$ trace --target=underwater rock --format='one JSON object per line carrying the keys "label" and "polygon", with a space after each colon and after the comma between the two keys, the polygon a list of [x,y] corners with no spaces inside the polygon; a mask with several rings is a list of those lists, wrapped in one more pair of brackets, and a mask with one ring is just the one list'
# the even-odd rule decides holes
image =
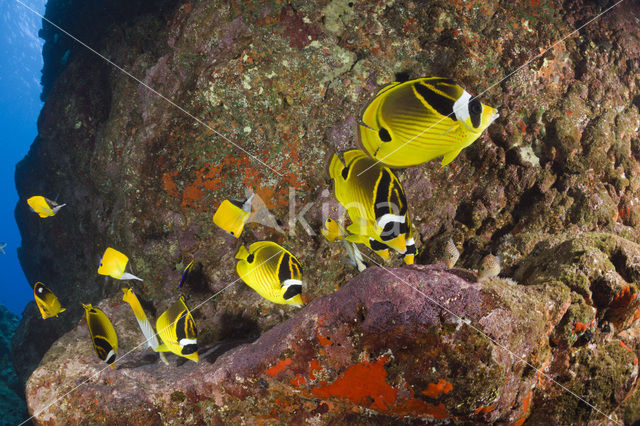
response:
{"label": "underwater rock", "polygon": [[[538,380],[538,374],[520,358],[538,369],[551,357],[544,349],[547,336],[569,307],[569,291],[562,286],[544,285],[518,286],[497,277],[478,283],[473,273],[436,266],[417,266],[394,269],[369,268],[335,293],[316,299],[287,321],[272,328],[255,341],[219,354],[215,345],[199,348],[201,362],[176,365],[173,354],[168,367],[156,359],[144,365],[140,348],[134,348],[143,338],[128,331],[119,337],[121,354],[134,350],[131,356],[122,355],[114,371],[104,367],[92,351],[85,323],[56,341],[26,385],[29,407],[38,422],[148,422],[229,423],[240,419],[252,423],[260,420],[288,423],[315,419],[322,422],[373,421],[407,418],[489,422],[515,421],[527,414],[527,397]],[[126,325],[127,306],[103,305],[117,330]],[[77,389],[65,396],[68,389],[82,383]],[[49,407],[49,403],[57,397],[63,398]]]}
{"label": "underwater rock", "polygon": [[[111,315],[124,347],[133,347],[138,333],[133,317],[119,314],[120,282],[95,274],[101,255],[110,246],[130,255],[131,273],[144,279],[134,288],[149,316],[154,319],[183,292],[190,307],[207,301],[194,312],[203,349],[225,341],[213,354],[238,342],[252,341],[286,319],[308,315],[292,307],[273,306],[236,279],[234,255],[238,241],[215,226],[211,219],[221,200],[245,197],[249,187],[273,216],[269,226],[248,220],[242,235],[245,243],[271,239],[296,254],[304,269],[304,302],[318,300],[344,286],[355,274],[339,244],[330,245],[294,218],[301,212],[317,235],[327,215],[339,212],[325,178],[326,161],[334,151],[355,148],[356,122],[376,91],[397,78],[451,77],[488,105],[499,106],[500,118],[445,169],[436,161],[397,172],[408,199],[420,265],[439,261],[444,243],[452,237],[462,253],[454,271],[477,270],[486,254],[500,255],[500,277],[515,277],[530,289],[507,286],[500,291],[539,292],[540,301],[562,294],[557,321],[536,315],[532,328],[546,322],[548,330],[531,333],[541,339],[522,353],[560,382],[573,387],[608,414],[627,395],[624,419],[640,418],[632,399],[636,374],[626,364],[639,350],[634,334],[636,277],[615,265],[627,264],[640,240],[640,127],[638,2],[625,2],[580,30],[579,36],[564,37],[602,12],[610,2],[567,0],[559,8],[551,1],[403,1],[352,2],[344,0],[272,2],[231,0],[82,2],[50,0],[46,14],[140,80],[135,81],[45,24],[44,106],[38,122],[38,137],[15,173],[20,200],[15,213],[23,239],[19,258],[29,282],[46,282],[67,309],[59,318],[42,319],[34,305],[27,307],[13,341],[12,357],[23,382],[39,364],[70,366],[56,387],[78,382],[95,358],[87,339],[70,340],[85,328],[81,303],[92,303]],[[427,375],[429,382],[394,374],[403,348],[391,354],[374,353],[338,366],[325,380],[321,375],[331,364],[317,371],[326,387],[311,393],[309,368],[294,365],[294,353],[274,354],[258,372],[290,359],[297,376],[285,369],[281,380],[265,376],[261,399],[282,386],[283,397],[268,406],[294,419],[298,402],[305,400],[291,380],[322,403],[309,409],[319,415],[347,404],[376,409],[381,422],[396,421],[399,412],[444,406],[449,415],[473,421],[523,422],[528,411],[551,423],[603,418],[574,400],[553,398],[559,390],[530,371],[509,371],[514,383],[494,384],[495,363],[485,358],[489,383],[479,376]],[[202,366],[186,363],[176,372],[160,370],[184,389],[147,403],[139,421],[161,422],[154,408],[174,400],[172,415],[184,421],[207,410],[194,405]],[[341,378],[384,369],[387,375],[376,398],[359,398],[332,384]],[[39,220],[23,202],[36,193],[67,204],[55,217]],[[244,414],[243,384],[236,384],[224,418]],[[501,392],[496,408],[483,407],[475,418],[467,417],[476,398],[490,400],[484,388]],[[108,394],[109,381],[91,387],[114,411],[120,394]],[[178,289],[182,271],[194,259],[198,271]],[[608,234],[600,244],[576,237],[595,231]],[[447,389],[456,386],[439,400],[420,393],[427,389]],[[550,45],[552,49],[504,81],[500,81]],[[491,343],[476,337],[482,356],[495,353]],[[496,310],[484,298],[474,320]],[[146,393],[146,383],[131,379],[129,392]],[[72,416],[73,404],[54,407],[58,416]],[[43,399],[47,388],[34,377],[31,385]],[[587,263],[594,258],[603,264],[606,275]],[[468,350],[472,334],[456,334]],[[428,360],[431,340],[418,343]],[[132,396],[118,408],[140,407]],[[505,332],[520,335],[516,325],[507,324]],[[491,278],[483,287],[511,281]],[[450,401],[450,395],[469,395],[471,399]],[[394,394],[396,413],[385,409]],[[32,395],[33,406],[43,407],[43,401]],[[108,379],[125,380],[116,370]],[[180,416],[182,400],[191,408]],[[166,96],[159,98],[139,81]],[[414,317],[401,319],[409,330]]]}

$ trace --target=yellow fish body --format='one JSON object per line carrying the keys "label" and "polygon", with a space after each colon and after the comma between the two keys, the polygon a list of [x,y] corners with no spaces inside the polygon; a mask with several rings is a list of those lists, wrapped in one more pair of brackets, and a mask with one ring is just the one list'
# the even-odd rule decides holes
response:
{"label": "yellow fish body", "polygon": [[163,343],[154,350],[158,351],[169,351],[179,356],[198,362],[199,360],[197,342],[197,330],[194,318],[185,303],[182,295],[178,300],[171,305],[167,310],[160,315],[156,322],[156,329]]}
{"label": "yellow fish body", "polygon": [[466,147],[473,143],[481,134],[499,115],[496,109],[483,104],[452,80],[438,77],[430,77],[399,83],[393,83],[380,90],[364,111],[359,128],[359,143],[371,156],[385,165],[396,168],[418,165],[443,155],[442,166],[447,165]]}
{"label": "yellow fish body", "polygon": [[358,150],[351,150],[344,153],[345,164],[334,153],[329,168],[329,174],[334,181],[335,197],[347,211],[352,223],[347,229],[352,235],[346,237],[347,241],[366,244],[384,259],[388,258],[388,249],[392,248],[404,256],[406,264],[412,264],[416,253],[415,243],[413,238],[406,199],[401,183],[389,168],[385,167]]}
{"label": "yellow fish body", "polygon": [[148,320],[144,311],[137,297],[131,288],[122,289],[124,293],[123,300],[129,304],[144,335],[147,341],[147,346],[152,348],[155,351],[160,344],[152,326]]}
{"label": "yellow fish body", "polygon": [[108,247],[102,257],[98,270],[98,274],[111,276],[116,279],[125,280],[129,280],[133,279],[143,281],[142,279],[132,274],[125,272],[125,269],[129,259],[126,255],[110,247]]}
{"label": "yellow fish body", "polygon": [[243,202],[232,200],[224,200],[216,211],[213,218],[213,222],[218,226],[236,238],[239,238],[250,215],[251,211],[251,205],[254,194],[252,194],[248,199]]}
{"label": "yellow fish body", "polygon": [[248,250],[242,245],[235,257],[239,260],[236,265],[236,271],[242,280],[264,298],[274,303],[281,304],[287,304],[301,307],[303,303],[301,295],[302,291],[302,267],[298,260],[288,251],[276,243],[267,241],[261,241],[252,244]]}
{"label": "yellow fish body", "polygon": [[90,304],[86,305],[82,304],[86,314],[86,318],[94,348],[98,357],[109,365],[113,370],[118,348],[117,335],[110,321],[103,311],[94,307]]}
{"label": "yellow fish body", "polygon": [[45,319],[56,316],[60,313],[67,309],[61,307],[61,305],[58,299],[51,290],[46,287],[42,282],[37,282],[34,286],[34,298],[38,308],[44,320]]}
{"label": "yellow fish body", "polygon": [[48,199],[42,196],[33,196],[28,199],[27,202],[31,209],[41,217],[43,218],[53,216],[63,207],[67,204],[62,204],[60,205],[55,202]]}

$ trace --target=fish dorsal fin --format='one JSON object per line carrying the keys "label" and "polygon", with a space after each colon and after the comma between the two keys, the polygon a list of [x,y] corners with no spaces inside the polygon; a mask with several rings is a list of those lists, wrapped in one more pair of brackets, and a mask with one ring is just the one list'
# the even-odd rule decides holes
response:
{"label": "fish dorsal fin", "polygon": [[366,157],[366,156],[362,151],[358,150],[352,150],[348,151],[343,154],[345,162],[345,164],[349,165],[353,160],[362,157]]}
{"label": "fish dorsal fin", "polygon": [[329,170],[330,177],[335,180],[341,175],[342,170],[345,166],[343,162],[339,159],[338,155],[334,153],[331,159]]}
{"label": "fish dorsal fin", "polygon": [[244,245],[241,245],[238,251],[235,256],[236,259],[242,260],[246,260],[249,255],[249,251],[247,249]]}
{"label": "fish dorsal fin", "polygon": [[443,166],[445,166],[452,162],[459,154],[461,152],[462,148],[459,149],[450,151],[444,154],[441,164]]}

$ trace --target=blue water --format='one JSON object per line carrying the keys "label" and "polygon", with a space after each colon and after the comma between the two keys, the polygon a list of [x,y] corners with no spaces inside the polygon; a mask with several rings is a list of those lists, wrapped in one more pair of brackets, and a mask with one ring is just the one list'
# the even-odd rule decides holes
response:
{"label": "blue water", "polygon": [[[5,255],[0,254],[0,302],[16,314],[21,314],[26,304],[33,299],[31,286],[27,281],[18,262],[17,249],[21,244],[21,240],[14,216],[14,209],[18,199],[14,177],[16,163],[25,156],[37,133],[36,122],[42,106],[40,99],[41,88],[40,81],[42,65],[42,41],[38,36],[38,31],[42,26],[42,19],[14,0],[0,0],[0,174],[0,193],[3,199],[0,205],[0,242],[6,242]],[[45,0],[20,0],[40,13],[44,15]]]}

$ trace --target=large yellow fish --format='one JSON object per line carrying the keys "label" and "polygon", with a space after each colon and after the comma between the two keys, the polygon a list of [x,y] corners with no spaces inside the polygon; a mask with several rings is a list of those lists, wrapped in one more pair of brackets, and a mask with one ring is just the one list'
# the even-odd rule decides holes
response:
{"label": "large yellow fish", "polygon": [[499,115],[496,109],[482,103],[449,78],[431,77],[404,82],[393,83],[380,90],[365,110],[359,128],[359,143],[371,156],[385,165],[396,168],[414,166],[438,157],[443,156],[442,165],[447,165],[466,147],[473,143],[481,134]]}
{"label": "large yellow fish", "polygon": [[302,267],[297,259],[288,251],[274,242],[266,241],[261,241],[252,244],[248,250],[242,245],[235,257],[239,260],[236,265],[236,271],[242,280],[264,298],[274,303],[292,305],[301,307],[303,303],[301,295],[302,289]]}
{"label": "large yellow fish", "polygon": [[197,342],[197,330],[195,322],[192,315],[184,301],[184,297],[182,295],[178,300],[171,305],[156,321],[156,329],[163,343],[154,350],[161,352],[169,351],[179,356],[198,362],[199,360]]}
{"label": "large yellow fish", "polygon": [[346,237],[347,241],[366,244],[384,259],[389,258],[388,249],[392,248],[404,256],[405,263],[412,264],[416,253],[416,249],[409,218],[406,198],[401,184],[391,170],[375,161],[359,150],[351,150],[344,153],[345,164],[334,153],[329,168],[329,173],[334,182],[336,198],[347,211],[352,223],[347,229],[352,235]]}
{"label": "large yellow fish", "polygon": [[254,195],[253,193],[243,203],[235,200],[224,200],[216,211],[213,218],[213,222],[218,226],[236,238],[239,238],[250,215],[251,211],[251,206]]}
{"label": "large yellow fish", "polygon": [[110,247],[105,250],[98,269],[98,274],[107,275],[120,280],[138,280],[143,281],[142,279],[132,274],[125,272],[126,266],[129,260],[127,256],[120,252]]}
{"label": "large yellow fish", "polygon": [[59,204],[42,196],[31,196],[27,201],[28,204],[33,211],[43,218],[46,217],[54,216],[60,209],[67,204]]}
{"label": "large yellow fish", "polygon": [[87,322],[95,351],[99,358],[107,363],[113,370],[118,348],[118,342],[116,333],[110,321],[106,315],[102,310],[95,308],[90,304],[87,305],[83,304],[85,310]]}
{"label": "large yellow fish", "polygon": [[56,316],[60,313],[67,309],[61,307],[61,305],[58,299],[51,290],[46,287],[42,282],[37,282],[34,286],[34,297],[38,308],[44,320],[45,319]]}

